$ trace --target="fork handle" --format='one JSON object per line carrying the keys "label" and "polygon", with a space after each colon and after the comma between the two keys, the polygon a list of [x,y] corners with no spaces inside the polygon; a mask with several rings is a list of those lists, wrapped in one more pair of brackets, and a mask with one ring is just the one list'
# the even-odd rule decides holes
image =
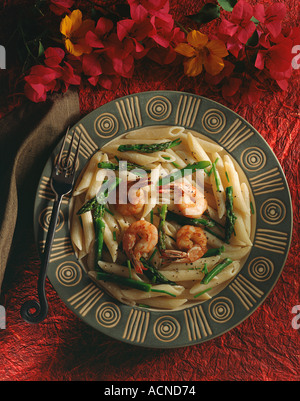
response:
{"label": "fork handle", "polygon": [[39,323],[45,319],[47,315],[48,311],[48,304],[45,289],[45,284],[47,273],[47,269],[48,265],[57,222],[60,208],[62,200],[62,196],[57,196],[54,202],[52,212],[50,223],[47,236],[44,250],[42,258],[42,262],[39,274],[37,288],[39,301],[35,300],[29,300],[24,303],[21,307],[21,316],[26,322],[31,323]]}

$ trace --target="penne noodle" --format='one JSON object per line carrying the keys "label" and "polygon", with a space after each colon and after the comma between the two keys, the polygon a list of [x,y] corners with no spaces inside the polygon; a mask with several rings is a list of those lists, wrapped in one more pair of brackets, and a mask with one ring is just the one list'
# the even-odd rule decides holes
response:
{"label": "penne noodle", "polygon": [[249,237],[250,237],[251,218],[250,201],[250,196],[249,189],[246,183],[243,182],[241,185],[241,189],[242,195],[244,199],[245,204],[248,205],[249,209],[248,213],[242,213],[242,215],[244,222],[245,228]]}
{"label": "penne noodle", "polygon": [[[180,286],[172,286],[168,284],[163,284],[159,285],[153,285],[152,288],[153,291],[145,292],[140,290],[134,289],[122,289],[121,292],[123,297],[127,299],[131,299],[135,300],[146,299],[165,296],[164,297],[169,297],[173,296],[166,293],[174,294],[172,295],[176,296],[176,297],[181,295],[184,290],[184,287]],[[167,292],[167,293],[161,292],[163,291]]]}
{"label": "penne noodle", "polygon": [[191,295],[192,294],[196,294],[209,289],[215,288],[217,286],[233,278],[238,272],[240,268],[240,266],[239,262],[234,261],[223,270],[216,276],[212,278],[212,279],[209,283],[205,284],[201,282],[196,283],[190,290]]}
{"label": "penne noodle", "polygon": [[129,269],[127,267],[119,265],[115,263],[111,263],[102,261],[99,261],[98,264],[105,272],[115,274],[122,277],[126,277],[129,278],[131,273],[131,277],[131,278],[138,281],[142,281],[139,277],[135,272],[133,268],[130,273]]}
{"label": "penne noodle", "polygon": [[[189,288],[187,288],[181,293],[180,297],[185,298],[188,300],[193,301],[199,302],[200,301],[204,301],[212,298],[211,295],[208,294],[208,292],[204,292],[203,294],[197,296],[197,294],[191,293]],[[200,294],[200,291],[199,292]]]}
{"label": "penne noodle", "polygon": [[228,187],[230,185],[230,181],[229,183],[225,170],[225,167],[224,162],[222,158],[218,152],[216,152],[212,154],[212,158],[213,160],[217,160],[216,167],[220,177],[224,189]]}
{"label": "penne noodle", "polygon": [[[210,176],[210,181],[212,186],[216,204],[217,205],[218,215],[219,219],[223,219],[222,218],[225,214],[226,210],[225,201],[226,198],[224,188],[218,171],[216,168],[215,173],[213,171]],[[217,185],[216,180],[218,183],[218,188]]]}
{"label": "penne noodle", "polygon": [[187,302],[187,299],[177,298],[158,297],[154,298],[146,299],[141,299],[139,303],[146,306],[153,307],[157,309],[176,309],[178,308]]}
{"label": "penne noodle", "polygon": [[70,235],[73,243],[80,252],[83,248],[83,229],[81,223],[81,217],[76,214],[82,204],[80,197],[76,196],[74,201],[73,210],[70,228]]}
{"label": "penne noodle", "polygon": [[98,167],[98,163],[102,161],[104,154],[102,151],[97,151],[92,157],[89,162],[86,169],[83,171],[83,175],[82,175],[78,184],[75,188],[73,192],[73,196],[76,196],[87,190],[87,189],[90,185],[95,172],[96,171]]}
{"label": "penne noodle", "polygon": [[181,270],[165,270],[164,269],[163,274],[167,279],[175,282],[180,281],[200,280],[204,277],[204,273],[199,269],[190,269],[192,270],[183,269]]}
{"label": "penne noodle", "polygon": [[105,230],[104,228],[103,238],[104,242],[108,249],[112,259],[114,263],[115,262],[117,258],[118,247],[118,243],[114,238],[113,231],[110,226],[110,221],[109,223],[110,218],[108,213],[104,213],[103,220],[105,224]]}
{"label": "penne noodle", "polygon": [[92,214],[89,210],[88,212],[82,214],[81,217],[84,239],[84,249],[87,254],[91,251],[91,247],[93,246],[95,238],[94,227],[93,219]]}
{"label": "penne noodle", "polygon": [[[98,166],[97,167],[92,178],[86,194],[86,200],[92,199],[92,198],[96,196],[100,189],[103,183],[103,182],[107,175],[107,170],[103,169],[99,169]],[[108,161],[108,157],[105,153],[100,161],[104,162]]]}
{"label": "penne noodle", "polygon": [[207,269],[217,264],[220,259],[220,256],[212,256],[214,257],[202,258],[201,258],[193,262],[187,263],[171,263],[160,270],[163,270],[161,271],[168,270],[168,271],[175,270],[173,271],[183,270],[202,269],[206,265]]}
{"label": "penne noodle", "polygon": [[252,245],[252,243],[246,230],[245,226],[244,221],[241,214],[240,213],[236,211],[235,214],[237,218],[235,222],[234,229],[235,227],[235,234],[237,239],[243,242],[247,245]]}
{"label": "penne noodle", "polygon": [[198,161],[211,161],[209,157],[202,147],[198,140],[189,132],[187,134],[187,143],[189,147],[190,151],[194,158]]}
{"label": "penne noodle", "polygon": [[244,213],[249,213],[249,210],[246,205],[241,191],[241,188],[239,179],[238,174],[234,167],[232,162],[230,163],[229,164],[226,160],[225,163],[225,169],[227,172],[229,178],[230,186],[232,186],[233,190],[233,203],[234,207]]}

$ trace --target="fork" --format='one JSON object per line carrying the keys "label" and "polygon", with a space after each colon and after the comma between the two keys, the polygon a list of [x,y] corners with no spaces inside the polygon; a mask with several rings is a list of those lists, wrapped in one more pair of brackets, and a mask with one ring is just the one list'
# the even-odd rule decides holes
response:
{"label": "fork", "polygon": [[47,317],[48,311],[48,304],[45,289],[45,284],[51,249],[55,233],[59,213],[63,197],[72,191],[74,184],[76,164],[78,158],[81,136],[79,137],[72,164],[69,166],[71,159],[71,154],[75,136],[75,130],[73,133],[64,163],[62,163],[62,157],[66,142],[69,132],[69,128],[68,128],[58,155],[52,169],[50,180],[50,184],[55,196],[48,233],[47,234],[45,246],[41,262],[41,268],[39,274],[37,286],[38,297],[39,301],[35,300],[27,300],[21,307],[20,313],[22,318],[29,323],[39,323]]}

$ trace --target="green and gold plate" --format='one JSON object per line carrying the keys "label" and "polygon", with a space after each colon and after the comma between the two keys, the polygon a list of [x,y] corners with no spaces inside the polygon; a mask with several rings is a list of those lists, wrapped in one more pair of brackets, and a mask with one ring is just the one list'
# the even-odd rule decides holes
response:
{"label": "green and gold plate", "polygon": [[[188,93],[169,91],[156,91],[139,93],[117,99],[96,109],[71,128],[81,134],[81,145],[77,167],[77,177],[92,155],[106,143],[127,132],[150,126],[180,126],[193,131],[222,146],[238,164],[248,181],[252,194],[255,222],[252,248],[242,268],[230,283],[212,298],[177,310],[158,310],[122,304],[109,295],[92,281],[75,255],[70,236],[69,213],[69,198],[64,198],[59,216],[48,269],[48,278],[66,306],[88,325],[113,338],[134,345],[152,348],[175,348],[201,343],[219,336],[235,327],[252,314],[264,301],[275,285],[282,271],[289,251],[292,229],[292,211],[289,190],[284,174],[279,163],[271,149],[262,137],[253,127],[237,114],[222,105],[203,97]],[[34,217],[35,233],[39,251],[42,254],[48,228],[54,198],[49,182],[53,163],[62,143],[59,143],[48,160],[41,176],[36,196]]]}

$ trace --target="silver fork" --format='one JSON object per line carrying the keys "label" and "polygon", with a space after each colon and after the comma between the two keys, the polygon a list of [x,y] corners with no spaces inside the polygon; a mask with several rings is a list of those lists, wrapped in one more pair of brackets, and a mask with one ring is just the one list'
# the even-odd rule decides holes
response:
{"label": "silver fork", "polygon": [[42,321],[46,318],[48,311],[48,304],[45,289],[45,284],[50,255],[60,208],[63,196],[70,193],[73,189],[75,176],[76,164],[78,157],[81,137],[79,136],[74,158],[71,166],[69,166],[75,135],[75,131],[74,131],[64,163],[62,165],[62,157],[67,137],[69,132],[69,127],[66,133],[59,153],[53,166],[50,181],[51,187],[55,195],[55,200],[53,206],[52,213],[44,250],[42,258],[37,287],[39,303],[37,300],[27,300],[21,307],[21,316],[27,323],[38,323]]}

